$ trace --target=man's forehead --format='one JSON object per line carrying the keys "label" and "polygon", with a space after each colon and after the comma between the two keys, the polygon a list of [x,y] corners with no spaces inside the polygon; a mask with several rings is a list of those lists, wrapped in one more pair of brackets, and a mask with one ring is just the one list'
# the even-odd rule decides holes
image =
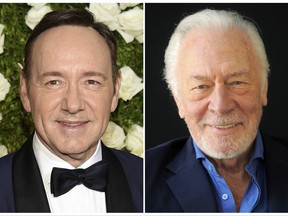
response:
{"label": "man's forehead", "polygon": [[[183,37],[181,42],[182,48],[184,48],[188,46],[196,46],[200,44],[202,45],[202,48],[207,47],[207,49],[213,44],[220,45],[224,45],[233,40],[234,42],[241,43],[246,46],[251,45],[251,41],[248,35],[244,30],[237,28],[231,28],[227,29],[215,28],[217,27],[211,28],[204,27],[202,28],[193,29],[187,32]],[[231,39],[229,40],[227,42],[227,39]]]}
{"label": "man's forehead", "polygon": [[70,42],[71,43],[83,43],[86,41],[90,41],[92,46],[94,42],[98,45],[106,46],[107,47],[106,41],[104,39],[97,31],[90,27],[71,25],[62,25],[60,26],[54,27],[46,30],[39,35],[35,41],[34,45],[32,46],[39,46],[39,44],[43,45],[44,44],[49,44],[49,46],[54,45],[54,46],[58,45],[59,46],[64,45]]}
{"label": "man's forehead", "polygon": [[187,34],[183,40],[180,46],[178,60],[181,64],[185,62],[190,65],[194,65],[219,64],[231,61],[241,64],[244,60],[248,62],[254,60],[254,54],[251,43],[247,35],[242,32],[240,35],[238,31],[230,32],[223,32],[223,31],[218,34],[214,34],[209,30],[203,29],[205,30],[194,30]]}

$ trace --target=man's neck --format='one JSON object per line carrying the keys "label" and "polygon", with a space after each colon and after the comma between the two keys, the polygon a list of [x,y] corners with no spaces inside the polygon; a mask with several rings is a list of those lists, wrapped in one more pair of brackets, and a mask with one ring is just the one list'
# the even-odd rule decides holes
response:
{"label": "man's neck", "polygon": [[241,155],[236,158],[230,159],[217,159],[209,158],[209,159],[214,165],[217,170],[218,173],[224,178],[230,189],[233,195],[235,203],[236,209],[239,212],[241,203],[246,191],[251,179],[250,175],[246,172],[246,167],[249,162],[251,158],[251,149],[248,149],[250,150]]}

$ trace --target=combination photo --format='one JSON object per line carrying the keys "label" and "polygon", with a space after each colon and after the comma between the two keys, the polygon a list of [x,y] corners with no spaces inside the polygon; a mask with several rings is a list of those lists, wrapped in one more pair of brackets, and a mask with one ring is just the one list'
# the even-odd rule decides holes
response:
{"label": "combination photo", "polygon": [[287,2],[251,2],[141,1],[120,1],[64,2],[0,2],[0,215],[36,215],[48,213],[55,215],[154,215],[247,215],[288,215],[288,103],[287,92],[288,74],[286,67],[288,56]]}

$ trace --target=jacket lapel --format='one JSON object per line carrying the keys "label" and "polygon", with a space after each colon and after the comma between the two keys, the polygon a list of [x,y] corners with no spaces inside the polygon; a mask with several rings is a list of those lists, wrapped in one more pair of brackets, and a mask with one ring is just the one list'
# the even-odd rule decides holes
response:
{"label": "jacket lapel", "polygon": [[112,151],[108,149],[105,145],[102,145],[102,148],[103,160],[106,160],[108,163],[108,181],[106,194],[106,198],[107,212],[133,212],[135,211],[133,207],[131,194],[127,180],[122,167],[121,166],[119,161]]}
{"label": "jacket lapel", "polygon": [[175,158],[167,167],[173,174],[172,176],[167,179],[167,183],[169,186],[173,194],[176,198],[182,207],[184,212],[219,212],[217,205],[213,189],[209,180],[209,177],[202,165],[201,162],[196,159],[195,152],[192,143],[191,137],[187,142],[184,147]]}
{"label": "jacket lapel", "polygon": [[33,150],[32,145],[33,136],[31,136],[21,148],[20,150],[16,152],[14,157],[13,164],[13,183],[15,206],[16,212],[50,212],[48,201],[46,195],[41,176]]}
{"label": "jacket lapel", "polygon": [[266,167],[267,188],[268,192],[268,212],[288,212],[288,164],[287,156],[288,152],[287,145],[287,140],[278,139],[270,137],[271,136],[266,136],[262,134],[264,146],[265,151],[264,151]]}

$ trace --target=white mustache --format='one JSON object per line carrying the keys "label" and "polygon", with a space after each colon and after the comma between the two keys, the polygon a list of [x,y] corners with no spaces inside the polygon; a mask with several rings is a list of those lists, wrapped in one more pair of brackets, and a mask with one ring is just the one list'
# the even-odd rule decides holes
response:
{"label": "white mustache", "polygon": [[202,126],[206,125],[217,126],[224,126],[235,125],[240,123],[243,122],[244,117],[243,119],[242,115],[238,114],[234,113],[236,114],[229,114],[224,116],[212,115],[206,116],[198,123]]}

